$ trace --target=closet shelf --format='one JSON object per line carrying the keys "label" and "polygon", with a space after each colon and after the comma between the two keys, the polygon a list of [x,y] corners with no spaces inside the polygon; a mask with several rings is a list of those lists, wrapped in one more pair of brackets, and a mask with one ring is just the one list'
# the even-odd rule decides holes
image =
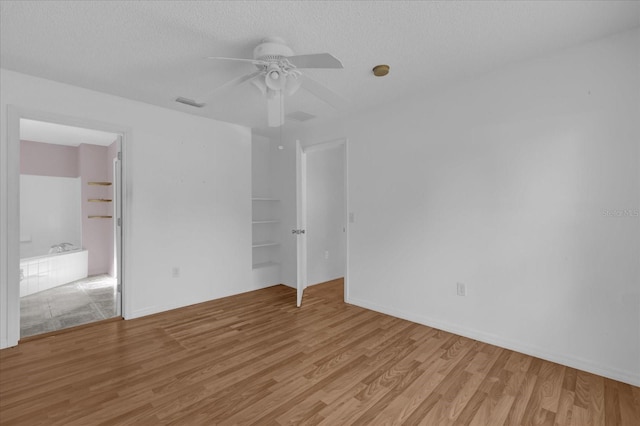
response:
{"label": "closet shelf", "polygon": [[279,245],[280,243],[273,241],[264,241],[262,242],[256,242],[252,244],[252,248],[264,247],[273,246]]}
{"label": "closet shelf", "polygon": [[269,268],[270,267],[278,267],[280,264],[276,262],[268,261],[268,262],[253,264],[252,267],[253,270]]}
{"label": "closet shelf", "polygon": [[106,182],[94,181],[90,181],[86,183],[89,185],[106,186],[111,186],[112,184],[112,182]]}

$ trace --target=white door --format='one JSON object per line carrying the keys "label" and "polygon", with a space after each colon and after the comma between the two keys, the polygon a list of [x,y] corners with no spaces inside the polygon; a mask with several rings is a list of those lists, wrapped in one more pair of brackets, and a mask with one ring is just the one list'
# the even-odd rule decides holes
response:
{"label": "white door", "polygon": [[296,172],[297,228],[292,231],[297,241],[297,306],[301,307],[304,291],[308,285],[308,257],[307,244],[310,237],[307,231],[308,187],[308,153],[318,150],[342,147],[342,152],[344,156],[343,167],[344,200],[342,213],[344,226],[342,228],[344,243],[344,282],[345,300],[348,299],[348,229],[347,213],[348,209],[348,198],[347,171],[348,165],[346,139],[340,139],[306,147],[302,147],[300,141],[296,140]]}
{"label": "white door", "polygon": [[307,261],[306,206],[306,155],[301,145],[299,139],[296,142],[296,189],[297,211],[297,229],[293,230],[294,235],[297,240],[297,307],[300,307],[302,303],[303,293],[307,286]]}

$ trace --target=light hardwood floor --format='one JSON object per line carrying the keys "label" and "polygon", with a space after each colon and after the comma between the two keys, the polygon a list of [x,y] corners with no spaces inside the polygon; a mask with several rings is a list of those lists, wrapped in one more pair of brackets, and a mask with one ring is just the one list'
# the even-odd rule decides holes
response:
{"label": "light hardwood floor", "polygon": [[456,425],[640,425],[640,388],[636,387],[343,303],[341,279],[307,289],[303,308],[295,308],[295,291],[285,286],[278,286],[134,320],[105,323],[32,341],[0,351],[0,421],[1,425],[194,424],[270,424],[374,425],[393,424]]}

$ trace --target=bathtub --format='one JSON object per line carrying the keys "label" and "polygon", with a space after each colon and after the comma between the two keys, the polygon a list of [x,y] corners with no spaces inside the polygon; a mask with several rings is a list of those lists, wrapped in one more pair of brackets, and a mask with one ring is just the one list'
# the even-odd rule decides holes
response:
{"label": "bathtub", "polygon": [[67,251],[26,258],[20,260],[20,297],[26,296],[32,294],[68,283],[79,279],[86,278],[88,274],[88,251],[81,249]]}

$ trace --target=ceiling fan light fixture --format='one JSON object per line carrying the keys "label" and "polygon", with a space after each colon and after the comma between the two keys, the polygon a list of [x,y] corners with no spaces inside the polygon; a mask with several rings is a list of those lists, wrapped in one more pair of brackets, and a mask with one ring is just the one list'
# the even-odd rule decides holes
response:
{"label": "ceiling fan light fixture", "polygon": [[205,99],[209,99],[220,90],[238,86],[246,82],[252,83],[267,99],[268,123],[270,127],[282,126],[284,120],[283,98],[288,95],[292,95],[301,87],[319,99],[336,108],[345,105],[346,99],[299,70],[304,69],[340,69],[344,68],[340,60],[328,53],[318,53],[299,55],[294,55],[292,49],[288,47],[281,38],[269,37],[262,40],[259,45],[255,47],[253,59],[215,56],[207,57],[209,59],[253,64],[257,69],[253,72],[243,75],[232,80],[213,90]]}
{"label": "ceiling fan light fixture", "polygon": [[381,77],[386,76],[389,72],[390,68],[389,65],[383,64],[375,66],[372,70],[373,74],[377,77]]}
{"label": "ceiling fan light fixture", "polygon": [[269,89],[277,91],[284,89],[286,85],[287,80],[284,75],[282,75],[277,71],[271,71],[266,75],[265,82],[266,85]]}

